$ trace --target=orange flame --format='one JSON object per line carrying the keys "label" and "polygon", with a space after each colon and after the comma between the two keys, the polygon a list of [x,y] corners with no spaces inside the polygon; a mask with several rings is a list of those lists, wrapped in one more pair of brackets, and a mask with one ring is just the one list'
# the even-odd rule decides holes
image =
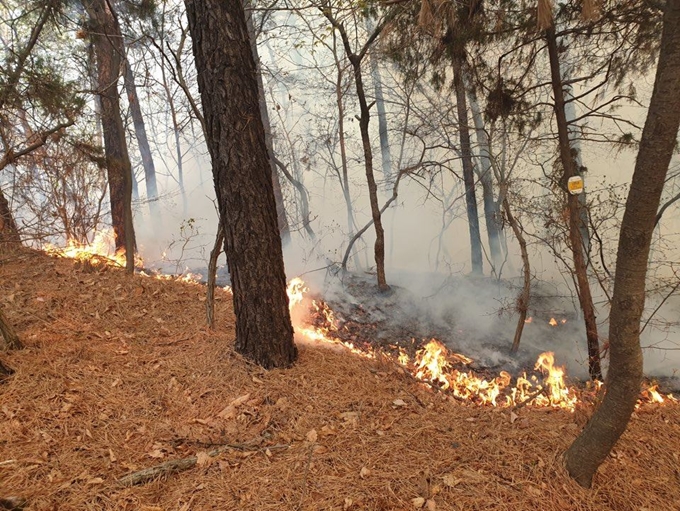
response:
{"label": "orange flame", "polygon": [[[66,246],[61,248],[47,242],[43,248],[47,254],[57,257],[75,259],[82,262],[86,261],[98,264],[104,264],[119,267],[126,267],[126,257],[124,249],[115,250],[115,242],[116,238],[113,230],[111,228],[96,232],[92,243],[82,243],[72,239],[68,240]],[[144,261],[137,255],[135,255],[135,267],[142,267]]]}
{"label": "orange flame", "polygon": [[[403,349],[399,349],[396,361],[412,373],[414,377],[433,387],[446,392],[458,399],[483,405],[502,406],[531,405],[535,406],[561,408],[573,411],[578,401],[574,390],[566,386],[564,379],[564,368],[554,366],[554,353],[540,354],[535,369],[545,375],[540,383],[535,376],[529,378],[525,374],[517,379],[513,388],[511,375],[503,370],[497,377],[490,379],[483,378],[470,371],[461,371],[455,367],[466,366],[472,363],[472,359],[450,351],[445,345],[436,339],[432,339],[424,346],[417,351],[412,359]],[[342,345],[361,356],[367,358],[375,358],[375,351],[358,349],[351,343],[342,341],[333,335],[338,331],[337,322],[332,310],[324,301],[311,301],[310,310],[321,325],[319,327],[295,325],[295,331],[306,339],[327,343]],[[304,302],[308,290],[301,279],[297,278],[289,282],[288,291],[291,310]]]}
{"label": "orange flame", "polygon": [[548,321],[549,325],[554,327],[558,325],[557,320],[556,322],[555,318],[551,318],[549,322]]}

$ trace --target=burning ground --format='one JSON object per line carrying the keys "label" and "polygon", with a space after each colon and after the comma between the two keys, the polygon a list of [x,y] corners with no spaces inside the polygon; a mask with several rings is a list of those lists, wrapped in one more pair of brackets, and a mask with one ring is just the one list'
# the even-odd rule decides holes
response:
{"label": "burning ground", "polygon": [[[676,404],[641,404],[619,445],[596,477],[593,491],[582,490],[566,476],[559,458],[592,412],[588,391],[573,389],[578,401],[573,412],[548,406],[480,406],[477,398],[463,399],[453,395],[440,378],[428,386],[411,374],[424,358],[415,345],[402,365],[378,351],[369,357],[339,346],[330,350],[320,342],[300,344],[300,360],[293,369],[265,372],[233,353],[233,315],[228,292],[218,290],[216,332],[206,330],[204,288],[195,284],[124,275],[120,270],[27,252],[0,265],[0,302],[28,348],[1,357],[17,372],[0,387],[0,498],[15,495],[28,499],[28,510],[71,510],[335,509],[596,510],[680,509],[680,412]],[[134,486],[122,486],[121,476],[173,460],[185,460],[185,470]],[[467,364],[454,358],[443,374],[448,379]]]}

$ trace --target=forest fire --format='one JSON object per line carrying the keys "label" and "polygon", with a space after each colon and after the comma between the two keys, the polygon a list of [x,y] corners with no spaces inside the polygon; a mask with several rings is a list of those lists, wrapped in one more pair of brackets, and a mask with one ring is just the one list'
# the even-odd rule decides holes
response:
{"label": "forest fire", "polygon": [[[463,355],[452,352],[440,341],[432,339],[411,356],[402,348],[393,347],[398,351],[392,358],[417,379],[457,400],[496,407],[520,407],[524,405],[565,409],[573,412],[579,400],[576,387],[566,386],[564,368],[555,365],[554,354],[550,352],[542,353],[538,358],[532,375],[523,374],[516,378],[503,370],[495,377],[481,377],[468,367],[474,361]],[[295,330],[301,336],[309,340],[343,346],[364,358],[376,358],[376,349],[371,347],[358,348],[354,343],[341,340],[336,334],[338,330],[336,319],[332,310],[325,302],[307,299],[305,295],[309,290],[300,278],[294,278],[288,285],[289,302]],[[655,386],[649,386],[641,392],[640,403],[673,403],[678,401],[671,395],[662,396]],[[309,305],[307,312],[301,311],[300,307],[305,303]],[[601,383],[596,382],[596,389],[600,389]]]}
{"label": "forest fire", "polygon": [[[98,231],[91,243],[82,243],[72,239],[68,240],[66,245],[63,249],[49,243],[45,243],[44,251],[52,256],[75,259],[79,261],[95,264],[103,263],[121,267],[125,267],[126,259],[124,250],[115,251],[115,235],[112,229]],[[143,262],[139,258],[139,266]]]}
{"label": "forest fire", "polygon": [[[105,229],[96,233],[91,243],[83,243],[70,239],[63,249],[49,243],[44,244],[43,250],[49,255],[56,257],[73,259],[94,267],[103,266],[109,266],[125,268],[126,264],[126,257],[124,249],[115,250],[115,235],[112,229]],[[187,267],[184,272],[176,275],[157,272],[144,269],[144,262],[140,254],[135,254],[135,270],[140,275],[165,280],[176,280],[189,283],[197,283],[203,279],[203,274],[193,273]]]}

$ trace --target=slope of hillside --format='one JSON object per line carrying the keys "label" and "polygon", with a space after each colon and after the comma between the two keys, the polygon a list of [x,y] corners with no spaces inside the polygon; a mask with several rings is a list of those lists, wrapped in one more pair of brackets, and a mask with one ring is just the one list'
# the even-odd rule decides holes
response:
{"label": "slope of hillside", "polygon": [[[676,405],[643,405],[635,414],[629,429],[596,478],[593,490],[582,490],[566,476],[559,457],[586,421],[591,407],[582,404],[575,412],[525,407],[513,411],[467,404],[431,391],[388,360],[366,360],[340,348],[301,346],[299,363],[292,369],[266,372],[247,362],[233,351],[234,328],[229,294],[218,291],[216,331],[206,330],[204,286],[128,275],[119,270],[94,268],[30,251],[0,263],[0,303],[26,345],[26,349],[0,356],[16,373],[0,385],[0,498],[16,496],[26,499],[26,510],[223,510],[227,509],[448,510],[680,510],[680,408]],[[177,470],[130,487],[120,483],[121,476],[180,459]]]}

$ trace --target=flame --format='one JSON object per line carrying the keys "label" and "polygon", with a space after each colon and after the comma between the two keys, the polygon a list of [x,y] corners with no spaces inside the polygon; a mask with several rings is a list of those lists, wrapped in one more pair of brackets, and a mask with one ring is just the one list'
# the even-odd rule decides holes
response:
{"label": "flame", "polygon": [[[426,384],[460,400],[485,405],[508,407],[528,405],[544,407],[562,408],[573,412],[578,401],[575,390],[566,386],[564,368],[554,366],[554,354],[549,352],[539,356],[535,369],[543,375],[541,382],[536,376],[523,375],[515,379],[514,387],[512,375],[502,370],[496,378],[484,378],[467,369],[473,360],[460,354],[452,352],[439,340],[433,338],[411,356],[402,348],[397,348],[396,362]],[[338,322],[331,308],[323,300],[307,300],[312,321],[317,325],[295,324],[297,334],[309,340],[340,345],[365,358],[376,358],[376,352],[372,349],[359,349],[352,343],[343,341],[339,338]],[[308,289],[301,279],[295,278],[288,284],[288,293],[291,311],[305,302]]]}
{"label": "flame", "polygon": [[549,325],[554,327],[558,325],[557,320],[556,322],[555,318],[551,318],[549,322],[548,321]]}
{"label": "flame", "polygon": [[533,317],[529,316],[531,317],[526,318],[524,322],[527,324],[531,324],[533,321]]}
{"label": "flame", "polygon": [[[113,229],[106,229],[101,231],[96,232],[92,243],[82,243],[72,239],[68,240],[66,246],[62,248],[46,243],[44,247],[45,252],[56,257],[69,258],[75,259],[81,261],[86,261],[98,264],[102,263],[120,267],[126,267],[126,258],[124,249],[115,250],[115,234]],[[142,267],[142,260],[136,256],[135,261],[135,266]]]}

